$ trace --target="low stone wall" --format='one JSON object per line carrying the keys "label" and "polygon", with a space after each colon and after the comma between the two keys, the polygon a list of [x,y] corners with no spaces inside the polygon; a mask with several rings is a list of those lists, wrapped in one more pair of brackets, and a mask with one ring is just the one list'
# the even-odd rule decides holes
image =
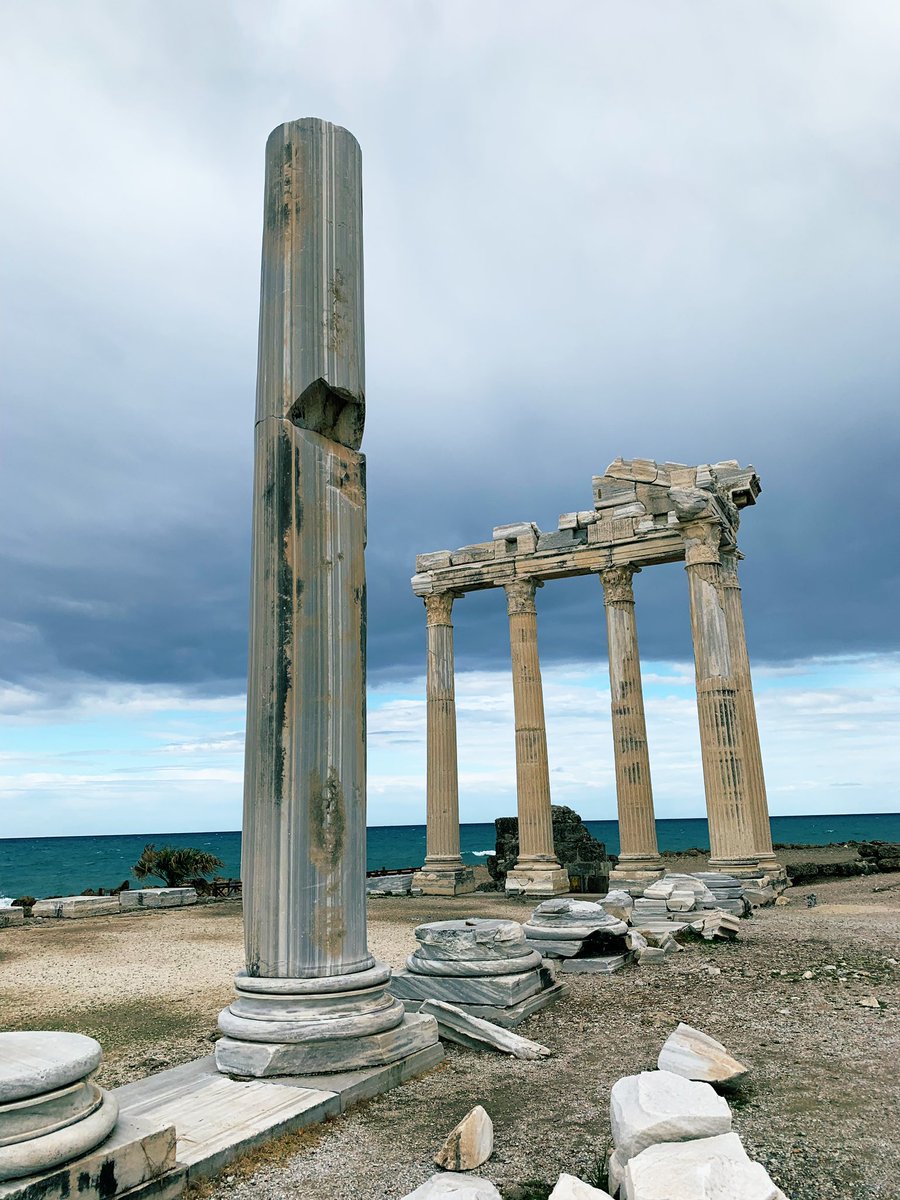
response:
{"label": "low stone wall", "polygon": [[792,884],[804,884],[832,878],[900,871],[900,844],[879,842],[860,843],[856,848],[859,857],[847,861],[825,862],[797,859],[786,863],[787,876]]}
{"label": "low stone wall", "polygon": [[122,890],[117,897],[122,910],[131,910],[139,908],[171,908],[197,904],[197,891],[191,887]]}
{"label": "low stone wall", "polygon": [[24,921],[25,914],[23,908],[14,906],[5,906],[0,908],[0,929],[16,925],[21,925]]}

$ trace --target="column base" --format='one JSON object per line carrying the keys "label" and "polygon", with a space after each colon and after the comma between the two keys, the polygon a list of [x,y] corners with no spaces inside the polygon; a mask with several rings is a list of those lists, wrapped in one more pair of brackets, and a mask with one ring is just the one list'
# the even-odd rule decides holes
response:
{"label": "column base", "polygon": [[756,859],[740,858],[710,858],[708,864],[708,870],[721,872],[739,878],[758,877],[760,873],[760,867]]}
{"label": "column base", "polygon": [[422,868],[414,874],[411,887],[420,890],[426,895],[447,895],[452,896],[474,892],[477,887],[473,869],[461,863],[449,865],[431,864],[426,861]]}
{"label": "column base", "polygon": [[259,1078],[290,1075],[313,1075],[356,1070],[388,1065],[435,1045],[439,1042],[437,1024],[433,1017],[406,1013],[399,1004],[401,1020],[393,1029],[367,1036],[343,1038],[326,1041],[294,1042],[249,1042],[226,1036],[217,1040],[215,1052],[216,1068],[223,1074]]}
{"label": "column base", "polygon": [[225,1074],[261,1076],[322,1073],[385,1065],[434,1043],[438,1037],[436,1024],[408,1026],[402,1005],[387,991],[391,968],[378,962],[372,967],[343,975],[301,979],[247,977],[243,972],[235,978],[236,998],[219,1016],[218,1027],[225,1036],[216,1043],[216,1067]]}
{"label": "column base", "polygon": [[556,862],[529,862],[519,863],[506,875],[505,891],[509,895],[520,895],[545,897],[568,893],[570,889],[568,872]]}

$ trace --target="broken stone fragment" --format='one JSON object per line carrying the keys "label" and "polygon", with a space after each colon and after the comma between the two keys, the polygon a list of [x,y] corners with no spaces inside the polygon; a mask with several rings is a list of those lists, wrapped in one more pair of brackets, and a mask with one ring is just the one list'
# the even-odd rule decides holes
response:
{"label": "broken stone fragment", "polygon": [[634,908],[634,900],[628,892],[621,890],[612,890],[604,897],[599,902],[606,912],[622,921],[629,921]]}
{"label": "broken stone fragment", "polygon": [[473,1048],[492,1048],[524,1060],[533,1060],[548,1057],[552,1054],[548,1048],[482,1018],[473,1016],[457,1006],[443,1001],[425,1000],[418,1011],[432,1016],[437,1020],[440,1037]]}
{"label": "broken stone fragment", "polygon": [[550,1194],[549,1200],[612,1200],[608,1193],[592,1186],[571,1175],[562,1173]]}
{"label": "broken stone fragment", "polygon": [[668,1071],[653,1071],[625,1077],[612,1086],[610,1098],[610,1115],[614,1145],[622,1160],[627,1161],[648,1147],[660,1142],[677,1142],[710,1137],[730,1132],[732,1117],[728,1103],[708,1084],[689,1080]]}
{"label": "broken stone fragment", "polygon": [[771,1179],[763,1166],[749,1158],[737,1134],[729,1133],[722,1135],[677,1143],[655,1144],[630,1159],[625,1169],[623,1183],[625,1200],[756,1200],[787,1200]]}
{"label": "broken stone fragment", "polygon": [[435,1174],[412,1193],[407,1194],[402,1200],[502,1200],[500,1193],[489,1180],[450,1172]]}
{"label": "broken stone fragment", "polygon": [[668,1071],[688,1079],[715,1084],[730,1084],[744,1078],[749,1070],[746,1066],[730,1056],[723,1045],[708,1035],[681,1022],[663,1045],[658,1058],[658,1068],[663,1071]]}
{"label": "broken stone fragment", "polygon": [[479,1105],[470,1111],[451,1132],[435,1159],[437,1165],[451,1172],[474,1170],[488,1160],[493,1150],[493,1127],[491,1119],[484,1108]]}

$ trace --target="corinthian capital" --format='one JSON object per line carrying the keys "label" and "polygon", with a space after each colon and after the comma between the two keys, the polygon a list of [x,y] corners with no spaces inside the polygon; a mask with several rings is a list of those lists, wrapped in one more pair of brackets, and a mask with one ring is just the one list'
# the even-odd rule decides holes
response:
{"label": "corinthian capital", "polygon": [[447,625],[452,625],[452,619],[451,615],[453,602],[460,594],[453,591],[445,591],[428,595],[423,597],[426,609],[426,626]]}
{"label": "corinthian capital", "polygon": [[685,523],[681,527],[685,543],[685,562],[688,567],[702,563],[719,565],[720,559],[721,527],[718,521],[694,521]]}
{"label": "corinthian capital", "polygon": [[620,602],[625,603],[634,603],[632,578],[641,569],[632,565],[622,565],[607,568],[600,571],[600,577],[604,592],[604,599],[606,603]]}
{"label": "corinthian capital", "polygon": [[543,585],[541,581],[530,578],[520,578],[504,585],[507,598],[508,612],[510,616],[520,614],[536,614],[535,594],[536,588]]}

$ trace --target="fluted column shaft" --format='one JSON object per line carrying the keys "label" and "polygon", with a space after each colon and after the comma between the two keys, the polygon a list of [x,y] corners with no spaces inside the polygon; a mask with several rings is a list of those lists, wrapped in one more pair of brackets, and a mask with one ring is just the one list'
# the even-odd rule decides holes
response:
{"label": "fluted column shaft", "polygon": [[619,868],[652,869],[660,866],[655,823],[638,646],[632,578],[639,568],[631,566],[616,566],[601,571],[607,622],[612,722],[620,845]]}
{"label": "fluted column shaft", "polygon": [[710,865],[714,867],[746,867],[756,865],[754,838],[748,797],[741,718],[726,613],[719,545],[721,533],[717,522],[698,521],[685,524],[686,565],[689,587],[701,747],[711,850]]}
{"label": "fluted column shaft", "polygon": [[726,622],[728,629],[736,690],[736,697],[744,743],[744,760],[755,852],[761,866],[779,867],[773,848],[764,773],[745,631],[740,585],[738,579],[738,560],[742,556],[735,550],[721,553]]}
{"label": "fluted column shaft", "polygon": [[455,593],[444,592],[425,597],[427,632],[427,672],[426,695],[427,729],[427,832],[425,868],[463,868],[460,852],[458,789],[458,766],[452,614]]}
{"label": "fluted column shaft", "polygon": [[538,650],[535,593],[537,582],[530,579],[521,579],[505,585],[509,619],[514,703],[519,841],[519,867],[534,862],[556,865],[553,838],[548,756],[541,675]]}

